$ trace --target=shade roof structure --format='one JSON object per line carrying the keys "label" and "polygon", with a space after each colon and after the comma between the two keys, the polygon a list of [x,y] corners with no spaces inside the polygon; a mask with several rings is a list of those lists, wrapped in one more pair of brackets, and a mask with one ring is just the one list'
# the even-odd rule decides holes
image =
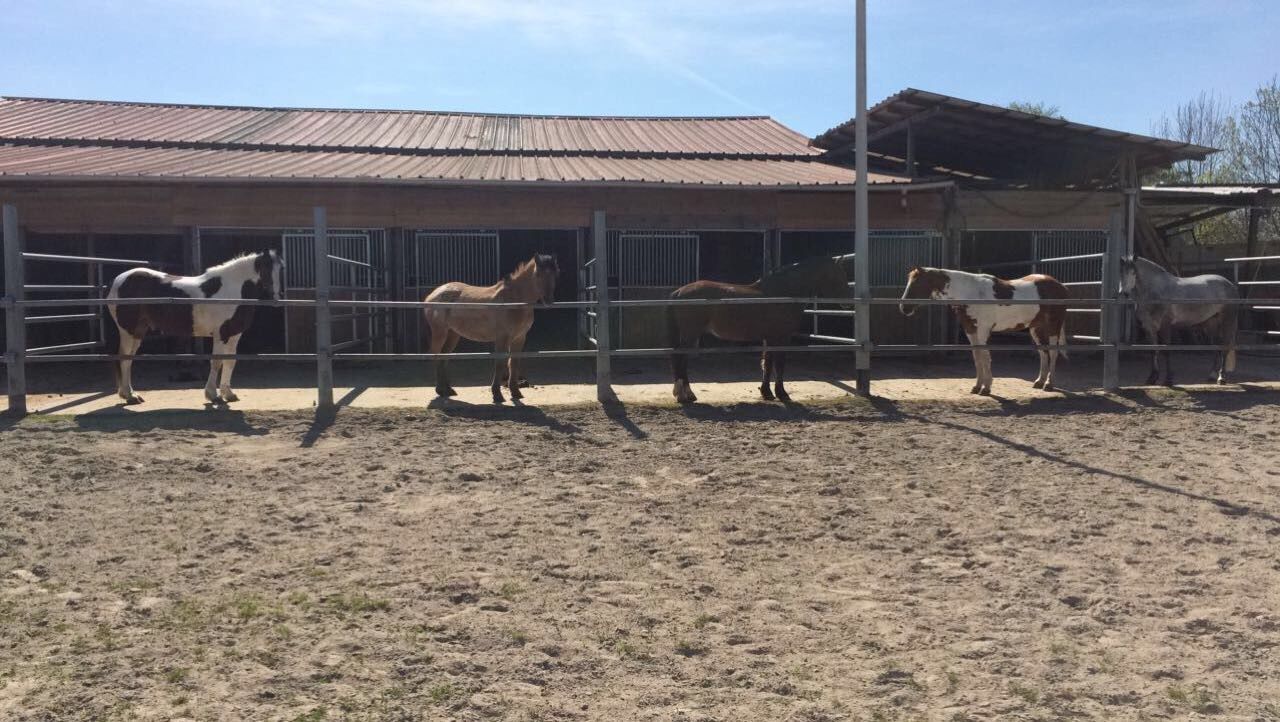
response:
{"label": "shade roof structure", "polygon": [[[1216,150],[1206,147],[1093,126],[910,88],[880,102],[868,111],[868,151],[879,168],[903,169],[910,151],[920,173],[1009,186],[1062,187],[1099,187],[1114,183],[1113,176],[1122,155],[1133,154],[1139,172],[1168,166],[1180,160],[1201,160]],[[820,134],[812,143],[838,163],[854,151],[854,119]]]}
{"label": "shade roof structure", "polygon": [[1267,209],[1280,207],[1280,184],[1195,184],[1189,185],[1160,185],[1143,187],[1141,193],[1143,208],[1158,230],[1172,230],[1236,210],[1251,208]]}
{"label": "shade roof structure", "polygon": [[[806,137],[767,117],[600,117],[179,105],[2,97],[0,101],[0,182],[88,182],[155,181],[430,184],[541,184],[678,186],[774,189],[851,188],[856,180],[853,170],[827,161]],[[909,178],[878,172],[867,179],[876,186],[908,186]]]}

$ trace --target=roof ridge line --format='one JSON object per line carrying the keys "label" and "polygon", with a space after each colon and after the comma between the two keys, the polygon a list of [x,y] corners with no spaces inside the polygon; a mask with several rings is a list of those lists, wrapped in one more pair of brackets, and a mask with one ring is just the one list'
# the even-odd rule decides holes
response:
{"label": "roof ridge line", "polygon": [[340,153],[374,155],[441,157],[499,156],[508,157],[561,157],[635,159],[732,160],[772,160],[824,162],[824,154],[770,153],[743,153],[633,150],[533,150],[455,148],[411,148],[364,146],[293,145],[283,144],[235,143],[207,141],[174,141],[0,136],[0,145],[39,147],[124,148],[140,149],[209,150],[252,152],[309,153]]}
{"label": "roof ridge line", "polygon": [[554,119],[569,120],[616,120],[649,121],[768,120],[782,124],[770,115],[651,116],[550,114],[406,109],[312,107],[272,106],[107,100],[97,99],[59,98],[3,95],[0,100],[7,101],[146,107],[283,112],[315,112],[360,114],[365,113],[421,115],[446,115],[477,117]]}

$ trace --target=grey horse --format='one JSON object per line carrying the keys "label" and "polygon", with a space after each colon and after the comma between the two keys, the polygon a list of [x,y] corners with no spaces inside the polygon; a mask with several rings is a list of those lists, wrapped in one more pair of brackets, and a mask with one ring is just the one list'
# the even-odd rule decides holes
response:
{"label": "grey horse", "polygon": [[[1219,384],[1225,383],[1225,373],[1235,370],[1238,306],[1214,302],[1239,299],[1236,285],[1220,275],[1208,274],[1185,278],[1174,275],[1150,260],[1134,257],[1121,260],[1120,295],[1135,300],[1137,317],[1151,344],[1169,344],[1174,329],[1192,329],[1206,332],[1211,339],[1215,336],[1224,348],[1218,352],[1215,363],[1216,369],[1210,377]],[[1147,380],[1149,385],[1159,382],[1159,359],[1163,354],[1165,361],[1165,385],[1173,385],[1173,376],[1167,352],[1153,351],[1151,372]]]}

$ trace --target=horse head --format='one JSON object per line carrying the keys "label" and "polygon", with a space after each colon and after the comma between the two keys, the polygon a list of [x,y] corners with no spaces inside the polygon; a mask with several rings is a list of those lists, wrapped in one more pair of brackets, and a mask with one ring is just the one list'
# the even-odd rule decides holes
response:
{"label": "horse head", "polygon": [[1138,284],[1138,275],[1137,266],[1133,256],[1124,256],[1120,258],[1119,265],[1120,285],[1118,290],[1119,294],[1122,298],[1130,298],[1136,291]]}
{"label": "horse head", "polygon": [[[901,300],[940,298],[950,284],[950,278],[944,270],[924,267],[913,267],[908,274],[906,286]],[[911,304],[901,303],[899,307],[901,314],[908,316],[913,315],[920,304]]]}
{"label": "horse head", "polygon": [[283,276],[284,260],[276,250],[271,249],[258,253],[254,258],[254,270],[257,275],[256,283],[259,290],[259,299],[264,300],[281,300],[283,292]]}
{"label": "horse head", "polygon": [[539,294],[539,301],[545,304],[550,304],[554,302],[556,281],[560,272],[556,256],[549,254],[535,254],[532,261],[534,281]]}

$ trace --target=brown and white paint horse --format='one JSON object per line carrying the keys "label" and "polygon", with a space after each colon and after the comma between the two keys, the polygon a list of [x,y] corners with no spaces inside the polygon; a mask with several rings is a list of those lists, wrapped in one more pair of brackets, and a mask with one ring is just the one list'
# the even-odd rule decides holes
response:
{"label": "brown and white paint horse", "polygon": [[[987,274],[976,274],[955,270],[919,267],[910,270],[900,306],[901,313],[910,317],[919,305],[904,302],[914,299],[1011,300],[1066,299],[1071,297],[1068,289],[1054,278],[1039,273],[1007,281]],[[1061,305],[1038,305],[959,304],[951,306],[972,345],[986,345],[992,332],[1028,330],[1039,351],[1040,369],[1033,386],[1047,390],[1053,389],[1058,350],[1042,348],[1046,345],[1061,345],[1065,338],[1066,307]],[[987,350],[975,349],[973,353],[977,379],[970,393],[990,395],[992,382],[991,355]]]}
{"label": "brown and white paint horse", "polygon": [[[125,357],[115,368],[118,394],[129,404],[139,404],[144,400],[134,392],[131,381],[132,360],[148,331],[179,337],[212,337],[214,354],[234,354],[241,335],[253,322],[255,307],[251,305],[216,304],[192,305],[147,304],[125,305],[109,304],[108,308],[119,330],[119,354]],[[283,262],[275,250],[244,255],[208,269],[202,275],[189,277],[171,275],[145,268],[132,269],[116,276],[107,299],[150,298],[200,298],[276,300],[280,299]],[[211,403],[238,401],[230,386],[235,360],[212,360],[204,397]]]}

